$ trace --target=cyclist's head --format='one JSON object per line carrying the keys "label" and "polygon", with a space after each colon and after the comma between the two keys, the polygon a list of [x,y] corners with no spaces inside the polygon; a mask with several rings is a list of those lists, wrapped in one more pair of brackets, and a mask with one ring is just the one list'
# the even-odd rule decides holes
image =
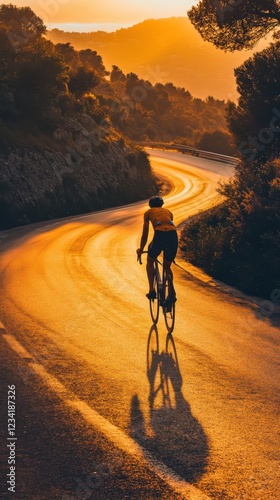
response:
{"label": "cyclist's head", "polygon": [[160,207],[164,204],[164,200],[161,197],[157,196],[152,196],[154,197],[150,198],[149,202],[149,206],[152,208],[153,207]]}

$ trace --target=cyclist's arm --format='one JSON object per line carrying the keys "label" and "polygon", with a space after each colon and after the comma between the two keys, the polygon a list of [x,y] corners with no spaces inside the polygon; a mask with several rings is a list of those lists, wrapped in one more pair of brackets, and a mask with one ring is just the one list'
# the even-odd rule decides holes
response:
{"label": "cyclist's arm", "polygon": [[148,239],[149,227],[149,219],[147,215],[145,213],[144,215],[144,220],[142,234],[140,244],[140,252],[142,253],[146,244]]}

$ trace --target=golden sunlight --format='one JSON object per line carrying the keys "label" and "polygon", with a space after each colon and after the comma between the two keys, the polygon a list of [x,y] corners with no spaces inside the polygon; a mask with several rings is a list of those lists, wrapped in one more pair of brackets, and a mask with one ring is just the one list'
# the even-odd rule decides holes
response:
{"label": "golden sunlight", "polygon": [[83,23],[94,23],[98,22],[106,23],[139,22],[149,18],[157,18],[179,16],[185,16],[188,9],[198,2],[191,0],[173,0],[173,3],[168,0],[143,0],[140,2],[137,0],[107,0],[91,2],[92,0],[18,0],[12,4],[21,7],[29,5],[36,14],[48,23],[59,22],[64,23],[68,22]]}

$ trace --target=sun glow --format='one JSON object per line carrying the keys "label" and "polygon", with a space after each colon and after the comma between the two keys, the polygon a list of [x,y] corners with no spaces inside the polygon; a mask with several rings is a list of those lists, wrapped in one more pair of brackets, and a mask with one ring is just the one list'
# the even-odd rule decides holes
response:
{"label": "sun glow", "polygon": [[188,9],[198,2],[191,0],[161,0],[142,0],[140,3],[139,0],[103,0],[96,1],[86,0],[19,0],[11,3],[19,7],[23,7],[29,5],[34,12],[46,22],[57,22],[94,23],[98,22],[106,23],[139,22],[149,18],[158,18],[178,16],[185,16]]}

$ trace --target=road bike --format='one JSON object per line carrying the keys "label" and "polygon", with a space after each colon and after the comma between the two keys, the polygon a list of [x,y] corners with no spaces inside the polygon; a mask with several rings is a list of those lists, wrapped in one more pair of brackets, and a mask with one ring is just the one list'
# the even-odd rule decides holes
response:
{"label": "road bike", "polygon": [[[163,259],[162,263],[158,258],[154,261],[154,289],[156,293],[156,297],[153,299],[149,299],[150,314],[154,325],[157,324],[159,317],[159,308],[162,307],[164,317],[166,326],[169,333],[173,333],[175,322],[175,312],[176,294],[172,278],[165,270],[165,253],[163,250]],[[138,260],[142,265],[141,255],[138,256]],[[147,251],[142,253],[148,253]]]}

